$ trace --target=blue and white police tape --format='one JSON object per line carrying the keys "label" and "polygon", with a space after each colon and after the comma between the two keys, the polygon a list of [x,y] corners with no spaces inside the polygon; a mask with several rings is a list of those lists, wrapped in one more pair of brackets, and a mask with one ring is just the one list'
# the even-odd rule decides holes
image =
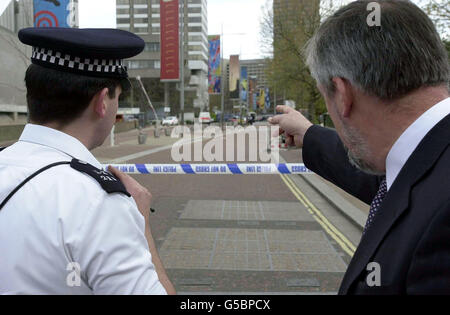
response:
{"label": "blue and white police tape", "polygon": [[[313,172],[306,168],[304,164],[290,164],[285,164],[119,164],[112,164],[110,165],[125,173],[130,174],[196,174],[227,175],[240,174],[238,175],[261,174],[313,174]],[[104,166],[105,171],[109,164]]]}

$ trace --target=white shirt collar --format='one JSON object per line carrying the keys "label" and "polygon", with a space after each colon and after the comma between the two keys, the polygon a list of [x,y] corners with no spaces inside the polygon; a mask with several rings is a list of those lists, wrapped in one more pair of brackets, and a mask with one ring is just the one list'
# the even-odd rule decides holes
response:
{"label": "white shirt collar", "polygon": [[53,148],[66,154],[72,157],[86,162],[98,168],[102,168],[101,164],[83,144],[77,139],[67,134],[54,129],[39,125],[27,124],[19,140],[22,142],[29,142]]}
{"label": "white shirt collar", "polygon": [[445,117],[450,114],[450,97],[433,106],[419,117],[416,121],[409,126],[397,140],[392,147],[387,156],[386,163],[386,173],[387,189],[389,190],[403,167],[416,148],[429,131]]}

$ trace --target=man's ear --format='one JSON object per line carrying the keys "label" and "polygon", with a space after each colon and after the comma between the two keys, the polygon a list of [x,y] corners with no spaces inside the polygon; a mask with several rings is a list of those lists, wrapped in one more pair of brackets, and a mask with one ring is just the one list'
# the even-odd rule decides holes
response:
{"label": "man's ear", "polygon": [[93,99],[94,103],[94,111],[99,117],[100,118],[104,118],[106,114],[107,110],[107,106],[106,102],[108,93],[108,88],[104,88],[95,95]]}
{"label": "man's ear", "polygon": [[340,116],[344,118],[348,118],[351,115],[354,99],[351,83],[347,79],[338,77],[334,77],[332,80],[334,84],[335,88],[335,100],[338,112]]}

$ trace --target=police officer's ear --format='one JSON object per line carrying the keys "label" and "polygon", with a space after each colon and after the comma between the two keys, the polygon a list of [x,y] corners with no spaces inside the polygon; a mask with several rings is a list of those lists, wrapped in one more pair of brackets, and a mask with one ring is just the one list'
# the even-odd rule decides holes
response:
{"label": "police officer's ear", "polygon": [[107,112],[108,108],[109,101],[108,94],[108,88],[104,88],[95,95],[92,102],[93,102],[94,110],[95,114],[100,118],[104,118]]}

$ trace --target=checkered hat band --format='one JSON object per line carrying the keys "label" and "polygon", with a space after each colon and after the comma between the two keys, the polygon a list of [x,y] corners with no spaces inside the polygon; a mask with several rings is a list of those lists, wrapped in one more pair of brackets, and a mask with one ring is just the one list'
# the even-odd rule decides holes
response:
{"label": "checkered hat band", "polygon": [[112,74],[121,74],[126,73],[127,69],[123,64],[123,60],[119,59],[93,59],[76,57],[71,55],[61,53],[54,50],[45,48],[33,47],[32,54],[32,59],[38,60],[64,68],[74,69],[79,71],[95,73]]}

